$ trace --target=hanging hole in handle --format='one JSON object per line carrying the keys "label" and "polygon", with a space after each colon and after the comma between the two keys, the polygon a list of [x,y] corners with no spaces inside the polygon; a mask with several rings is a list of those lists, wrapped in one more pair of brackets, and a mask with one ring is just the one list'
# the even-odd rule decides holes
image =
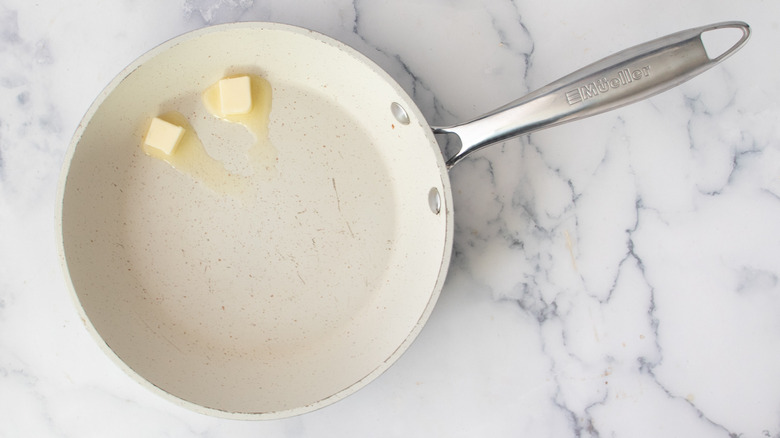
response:
{"label": "hanging hole in handle", "polygon": [[731,26],[725,26],[707,30],[702,33],[700,37],[703,45],[708,57],[714,61],[719,61],[723,57],[727,56],[735,51],[745,43],[749,35],[749,29],[746,25],[742,26],[736,25]]}

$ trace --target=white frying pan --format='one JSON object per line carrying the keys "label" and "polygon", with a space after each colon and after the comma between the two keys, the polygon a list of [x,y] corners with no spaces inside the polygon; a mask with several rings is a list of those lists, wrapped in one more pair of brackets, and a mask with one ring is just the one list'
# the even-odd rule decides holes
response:
{"label": "white frying pan", "polygon": [[[684,31],[613,55],[475,121],[449,128],[431,128],[411,99],[389,75],[356,51],[323,35],[282,24],[240,23],[204,28],[163,44],[135,61],[101,93],[78,127],[67,154],[59,189],[61,260],[84,321],[109,356],[138,381],[162,395],[196,411],[230,418],[269,419],[296,415],[328,405],[361,388],[389,367],[407,348],[427,321],[445,280],[453,241],[452,199],[447,169],[473,150],[502,139],[614,108],[665,90],[709,68],[745,44],[750,31],[746,24],[733,22]],[[181,112],[210,155],[246,183],[240,193],[221,190],[144,153],[140,146],[151,117],[171,111]],[[204,109],[200,93],[224,76],[247,72],[267,79],[273,91],[262,170],[248,167],[247,151],[256,140],[243,126],[216,119]],[[700,35],[723,27],[742,30],[736,43],[721,54],[708,56]],[[443,157],[432,131],[457,134],[464,145],[454,157]]]}

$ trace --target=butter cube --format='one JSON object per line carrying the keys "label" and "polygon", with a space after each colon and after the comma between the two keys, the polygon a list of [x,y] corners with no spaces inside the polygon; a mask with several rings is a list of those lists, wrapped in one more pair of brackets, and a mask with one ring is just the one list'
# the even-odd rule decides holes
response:
{"label": "butter cube", "polygon": [[223,79],[219,81],[220,99],[222,114],[229,115],[245,114],[251,111],[252,107],[251,84],[249,76],[241,76],[237,77]]}
{"label": "butter cube", "polygon": [[184,128],[155,117],[152,121],[146,135],[144,142],[146,145],[157,149],[163,152],[167,155],[171,155],[181,140],[184,134]]}

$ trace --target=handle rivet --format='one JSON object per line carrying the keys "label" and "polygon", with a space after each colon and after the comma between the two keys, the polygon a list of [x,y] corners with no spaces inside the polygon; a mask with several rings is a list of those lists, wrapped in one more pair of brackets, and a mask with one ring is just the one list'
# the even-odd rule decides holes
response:
{"label": "handle rivet", "polygon": [[410,119],[405,109],[401,105],[396,102],[392,102],[390,106],[391,111],[396,120],[402,124],[407,125],[410,123]]}
{"label": "handle rivet", "polygon": [[434,187],[430,189],[428,196],[429,207],[433,213],[439,215],[441,208],[441,198],[438,189]]}

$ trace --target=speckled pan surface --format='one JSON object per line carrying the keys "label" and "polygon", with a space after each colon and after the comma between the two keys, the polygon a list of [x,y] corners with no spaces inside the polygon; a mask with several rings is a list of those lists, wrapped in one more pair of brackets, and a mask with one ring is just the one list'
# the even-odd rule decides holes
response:
{"label": "speckled pan surface", "polygon": [[[452,242],[451,194],[446,170],[431,130],[409,97],[382,70],[353,50],[311,31],[278,24],[242,23],[206,28],[169,41],[140,58],[115,79],[93,104],[72,140],[60,183],[61,257],[85,322],[109,355],[139,381],[168,398],[202,412],[236,418],[276,418],[303,413],[331,403],[362,387],[392,364],[415,338],[435,303],[447,272]],[[140,145],[150,118],[174,110],[185,116],[211,156],[250,183],[238,193],[219,192],[143,153]],[[200,94],[221,77],[239,73],[256,74],[268,80],[273,91],[266,146],[275,150],[261,173],[247,164],[247,152],[255,140],[244,127],[215,118],[204,109]],[[392,102],[400,103],[412,119],[408,126],[397,122],[390,110]],[[442,212],[432,213],[427,196],[434,187],[442,195]]]}

